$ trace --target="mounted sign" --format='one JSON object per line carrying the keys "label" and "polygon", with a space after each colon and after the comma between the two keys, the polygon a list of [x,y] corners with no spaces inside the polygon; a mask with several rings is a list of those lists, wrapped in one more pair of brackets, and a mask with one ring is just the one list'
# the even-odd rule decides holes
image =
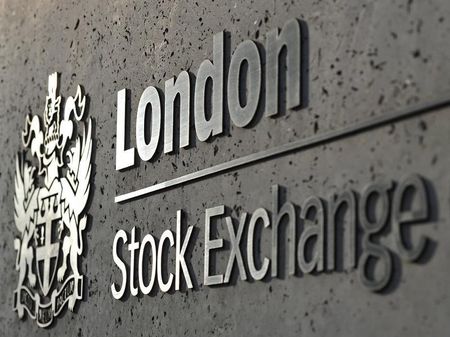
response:
{"label": "mounted sign", "polygon": [[[204,238],[203,285],[210,286],[229,283],[233,268],[237,265],[241,280],[262,280],[268,275],[278,278],[280,268],[287,268],[289,276],[337,271],[337,255],[345,257],[345,270],[358,269],[362,284],[371,291],[378,292],[386,288],[392,278],[394,253],[378,240],[378,235],[389,227],[399,255],[407,262],[417,261],[427,249],[428,241],[427,236],[421,236],[414,242],[410,242],[408,234],[415,224],[424,224],[429,221],[428,194],[425,180],[415,173],[410,173],[397,184],[390,181],[377,181],[368,185],[359,195],[350,189],[331,197],[327,202],[319,196],[307,197],[299,207],[290,202],[280,203],[279,185],[272,186],[273,201],[271,215],[263,206],[251,212],[242,212],[239,219],[232,219],[225,211],[225,205],[204,209]],[[291,19],[282,29],[269,32],[266,39],[266,61],[262,61],[257,45],[249,40],[242,42],[234,52],[229,65],[224,65],[224,33],[215,34],[213,45],[213,62],[206,60],[200,64],[195,85],[194,116],[197,137],[201,142],[223,133],[224,101],[227,100],[230,120],[238,127],[248,127],[253,119],[260,103],[262,76],[262,64],[265,64],[265,116],[276,117],[285,102],[288,110],[301,105],[301,23]],[[181,227],[183,211],[177,210],[175,235],[170,229],[164,231],[159,240],[147,233],[140,242],[134,226],[130,236],[123,230],[117,231],[113,244],[113,260],[122,274],[121,282],[111,284],[111,292],[116,299],[122,299],[128,291],[135,297],[140,293],[147,294],[158,288],[163,292],[180,289],[180,282],[184,279],[188,288],[192,288],[194,275],[189,271],[190,262],[186,254],[187,246],[195,244],[192,234],[196,226],[189,226],[183,238]],[[139,103],[136,122],[136,140],[138,156],[145,161],[153,159],[159,143],[162,122],[164,118],[164,153],[172,153],[174,144],[174,99],[180,97],[179,147],[189,147],[191,80],[189,74],[183,70],[176,81],[172,78],[166,82],[164,116],[158,90],[152,86],[144,90]],[[115,202],[124,202],[216,174],[291,152],[321,144],[401,120],[426,111],[429,107],[416,107],[352,125],[235,159],[115,197]],[[125,88],[118,93],[116,165],[117,171],[135,165],[135,148],[125,148],[125,121],[129,112],[126,108],[127,93]],[[216,221],[223,221],[228,229],[231,244],[226,271],[218,272],[212,251],[224,249],[224,238],[213,236],[211,228]],[[262,253],[259,239],[262,232],[271,230],[272,247],[270,252]],[[175,250],[175,274],[170,273],[166,260],[173,245]],[[288,264],[281,266],[280,251],[283,244],[288,245]],[[281,243],[280,222],[287,219],[288,234]],[[280,100],[281,79],[286,80],[286,102]],[[242,87],[243,63],[246,63],[246,87]],[[122,248],[129,251],[129,269],[123,257]],[[346,219],[345,226],[337,225],[338,214]],[[207,113],[206,101],[212,101],[211,111]],[[223,78],[225,66],[229,68],[228,79]],[[206,90],[209,81],[213,90]],[[287,68],[279,67],[284,60]],[[246,92],[246,99],[242,100],[242,92]],[[150,267],[146,261],[152,256]]]}

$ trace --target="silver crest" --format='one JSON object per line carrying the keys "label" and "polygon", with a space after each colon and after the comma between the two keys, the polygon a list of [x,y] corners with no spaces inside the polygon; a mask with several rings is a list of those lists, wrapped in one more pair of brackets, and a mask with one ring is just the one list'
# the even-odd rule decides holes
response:
{"label": "silver crest", "polygon": [[[59,77],[56,72],[49,76],[48,91],[44,112],[44,129],[38,115],[27,116],[25,129],[22,133],[23,145],[35,159],[36,166],[26,159],[26,151],[19,152],[16,161],[15,193],[14,197],[15,215],[15,224],[20,233],[13,243],[17,252],[16,269],[19,273],[18,285],[14,293],[14,308],[21,319],[26,311],[42,327],[48,327],[52,322],[54,317],[60,314],[67,302],[69,309],[73,311],[76,301],[82,299],[83,278],[78,269],[79,258],[83,250],[83,232],[86,228],[87,218],[86,209],[90,191],[92,143],[92,122],[90,117],[87,121],[82,121],[85,115],[86,99],[81,87],[77,87],[76,95],[68,97],[62,112],[59,92]],[[77,122],[83,124],[81,136],[77,131]]]}

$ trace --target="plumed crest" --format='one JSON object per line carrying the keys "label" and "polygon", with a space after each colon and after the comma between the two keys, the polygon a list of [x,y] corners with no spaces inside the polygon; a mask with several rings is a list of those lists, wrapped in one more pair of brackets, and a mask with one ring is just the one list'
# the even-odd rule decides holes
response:
{"label": "plumed crest", "polygon": [[63,117],[60,122],[60,138],[58,143],[59,155],[59,166],[63,166],[64,164],[65,149],[68,142],[72,138],[74,134],[75,124],[72,119],[73,115],[77,121],[81,121],[83,117],[85,112],[86,102],[86,97],[83,93],[82,87],[78,84],[76,95],[68,97],[65,106],[64,113]]}

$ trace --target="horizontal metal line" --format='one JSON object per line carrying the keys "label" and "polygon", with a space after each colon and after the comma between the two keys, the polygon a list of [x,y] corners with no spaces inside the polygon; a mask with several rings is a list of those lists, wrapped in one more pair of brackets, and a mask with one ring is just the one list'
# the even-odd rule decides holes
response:
{"label": "horizontal metal line", "polygon": [[121,203],[158,192],[194,181],[206,178],[221,173],[265,160],[292,152],[315,146],[332,141],[371,129],[382,126],[434,110],[445,106],[450,105],[450,97],[430,103],[423,104],[408,108],[394,113],[381,115],[370,120],[357,123],[353,125],[337,130],[328,131],[321,134],[302,139],[245,156],[223,163],[156,184],[131,192],[116,196],[115,203]]}

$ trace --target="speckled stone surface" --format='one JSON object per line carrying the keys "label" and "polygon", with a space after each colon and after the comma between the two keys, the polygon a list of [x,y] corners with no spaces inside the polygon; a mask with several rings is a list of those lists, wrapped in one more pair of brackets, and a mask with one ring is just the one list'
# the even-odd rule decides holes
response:
{"label": "speckled stone surface", "polygon": [[[450,330],[449,267],[450,243],[450,107],[443,108],[421,116],[250,166],[122,205],[114,204],[114,196],[284,143],[343,127],[417,104],[450,97],[450,4],[449,0],[257,1],[51,1],[1,0],[0,5],[0,300],[0,336],[409,336],[446,336]],[[242,211],[251,212],[259,207],[271,208],[271,185],[277,183],[284,186],[291,201],[299,205],[311,194],[325,198],[343,187],[358,190],[379,178],[398,180],[406,173],[418,173],[428,181],[434,196],[432,204],[434,219],[419,229],[436,242],[436,249],[425,264],[401,264],[397,283],[390,291],[380,294],[371,293],[360,284],[357,271],[290,277],[254,282],[238,281],[228,287],[203,287],[204,208],[225,204],[236,219]],[[12,243],[17,232],[14,222],[14,159],[21,146],[20,134],[27,113],[42,114],[47,90],[47,76],[55,70],[61,73],[61,93],[64,97],[75,94],[76,84],[82,84],[90,99],[89,114],[95,121],[94,184],[86,251],[81,261],[81,269],[86,278],[87,296],[74,313],[66,311],[50,329],[41,329],[30,319],[20,321],[11,306],[18,275],[14,268],[16,253]],[[148,85],[164,88],[164,81],[186,69],[195,74],[202,60],[212,57],[212,35],[222,30],[229,32],[231,49],[247,38],[263,42],[268,31],[281,26],[291,18],[301,19],[307,24],[309,52],[308,106],[274,119],[264,118],[251,129],[230,128],[230,135],[172,154],[123,172],[115,172],[116,94],[122,88],[130,88],[133,126],[140,94]],[[117,230],[139,227],[142,233],[152,233],[159,237],[166,228],[174,230],[177,209],[184,209],[188,225],[196,225],[198,238],[192,252],[191,264],[196,276],[195,290],[113,300],[110,283],[119,281],[119,272],[112,260],[112,241]],[[224,271],[228,258],[228,251],[217,254],[217,267]],[[270,238],[262,237],[263,250],[270,246]],[[382,238],[387,246],[392,246],[391,238]],[[218,230],[226,238],[227,232],[224,226]]]}

